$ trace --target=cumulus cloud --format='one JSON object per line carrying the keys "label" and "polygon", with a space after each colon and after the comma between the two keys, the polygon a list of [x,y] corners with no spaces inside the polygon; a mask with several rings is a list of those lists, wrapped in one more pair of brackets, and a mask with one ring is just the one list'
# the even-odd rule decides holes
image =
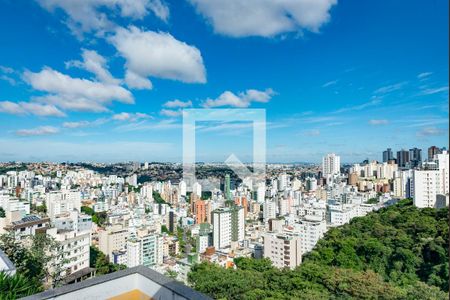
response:
{"label": "cumulus cloud", "polygon": [[218,98],[214,99],[210,99],[210,98],[203,102],[203,107],[209,107],[207,108],[216,107],[227,106],[243,108],[249,107],[253,101],[254,102],[267,103],[272,97],[276,93],[270,88],[262,91],[251,89],[238,93],[237,95],[230,91],[226,91],[221,94]]}
{"label": "cumulus cloud", "polygon": [[153,77],[166,79],[177,80],[187,83],[206,83],[206,73],[201,54],[199,50],[195,47],[178,40],[168,33],[149,31],[143,31],[131,25],[128,29],[122,28],[117,29],[116,34],[108,39],[126,60],[127,75],[125,80],[130,87],[140,86],[146,88],[151,88],[151,82],[143,80],[149,77]]}
{"label": "cumulus cloud", "polygon": [[152,12],[163,21],[167,21],[169,16],[169,10],[163,1],[159,0],[85,0],[81,1],[65,0],[36,0],[46,10],[53,12],[60,9],[65,12],[67,18],[64,22],[72,31],[76,36],[81,37],[86,32],[95,32],[100,35],[115,28],[116,24],[108,18],[108,14],[125,18],[130,18],[136,20],[143,18]]}
{"label": "cumulus cloud", "polygon": [[49,94],[35,98],[36,101],[54,105],[60,108],[77,111],[102,112],[108,110],[105,106],[114,101],[130,104],[134,103],[133,97],[130,91],[118,85],[93,81],[85,79],[71,77],[49,68],[46,68],[36,73],[27,70],[24,74],[25,81],[31,85],[36,90],[46,92]]}
{"label": "cumulus cloud", "polygon": [[52,105],[48,105],[36,103],[24,102],[17,102],[19,103],[8,101],[0,101],[0,112],[17,115],[34,115],[44,117],[63,117],[67,115]]}
{"label": "cumulus cloud", "polygon": [[190,107],[192,106],[192,102],[190,100],[188,101],[183,101],[176,99],[175,100],[169,101],[168,101],[162,105],[165,107],[170,108],[183,108]]}
{"label": "cumulus cloud", "polygon": [[105,83],[114,84],[119,84],[120,80],[113,77],[109,71],[106,60],[103,56],[99,55],[96,51],[83,49],[82,54],[83,61],[72,61],[66,62],[66,67],[77,67],[88,71],[94,74],[98,80]]}
{"label": "cumulus cloud", "polygon": [[330,10],[337,2],[337,0],[285,0],[281,1],[265,0],[248,0],[244,1],[238,0],[189,0],[195,7],[198,13],[204,16],[211,24],[216,33],[222,34],[234,37],[256,36],[269,37],[288,32],[300,32],[307,30],[314,32],[318,32],[321,26],[329,21],[330,17]]}
{"label": "cumulus cloud", "polygon": [[112,116],[112,120],[121,121],[128,121],[133,122],[144,119],[148,119],[152,117],[148,114],[136,112],[138,113],[133,113],[121,112],[123,113],[119,113]]}
{"label": "cumulus cloud", "polygon": [[367,122],[371,125],[386,125],[390,122],[388,120],[384,119],[372,119]]}
{"label": "cumulus cloud", "polygon": [[174,110],[166,109],[162,109],[160,112],[161,115],[168,117],[177,117],[182,115],[182,110]]}
{"label": "cumulus cloud", "polygon": [[125,82],[129,88],[136,89],[152,89],[153,86],[151,81],[150,80],[135,73],[127,69],[125,77]]}
{"label": "cumulus cloud", "polygon": [[59,131],[59,129],[55,127],[51,126],[42,126],[38,127],[30,129],[22,129],[15,131],[16,135],[23,136],[33,136],[48,135],[57,134]]}

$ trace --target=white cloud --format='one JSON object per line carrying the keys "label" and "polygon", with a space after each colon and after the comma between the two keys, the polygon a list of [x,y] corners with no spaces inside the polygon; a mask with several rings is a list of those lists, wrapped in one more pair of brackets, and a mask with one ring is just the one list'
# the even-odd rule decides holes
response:
{"label": "white cloud", "polygon": [[417,132],[417,136],[421,137],[434,136],[438,136],[445,135],[445,130],[435,127],[426,127]]}
{"label": "white cloud", "polygon": [[23,136],[31,136],[50,135],[55,134],[59,132],[59,129],[55,127],[49,126],[42,126],[38,127],[30,129],[22,129],[15,131],[16,135]]}
{"label": "white cloud", "polygon": [[164,130],[169,130],[178,129],[182,128],[182,124],[178,122],[177,123],[175,119],[165,119],[167,120],[162,120],[158,122],[149,122],[145,120],[138,122],[129,123],[122,125],[118,126],[115,130],[119,132],[125,132],[144,131],[148,131],[157,130],[155,131]]}
{"label": "white cloud", "polygon": [[13,85],[13,86],[17,84],[17,82],[15,78],[14,78],[10,76],[16,74],[15,70],[9,67],[4,66],[0,65],[0,80],[3,80],[7,82],[11,85]]}
{"label": "white cloud", "polygon": [[399,90],[404,87],[407,83],[408,82],[400,82],[398,83],[381,87],[374,91],[375,94],[384,94],[398,90]]}
{"label": "white cloud", "polygon": [[168,101],[162,105],[165,107],[172,108],[182,108],[191,107],[192,105],[192,101],[183,101],[176,99],[175,100],[169,101]]}
{"label": "white cloud", "polygon": [[138,19],[142,19],[151,11],[163,21],[167,21],[169,16],[169,8],[160,0],[85,0],[81,1],[65,0],[36,0],[42,7],[51,12],[60,9],[65,12],[67,16],[66,25],[72,30],[74,34],[80,37],[86,32],[95,32],[101,35],[105,32],[112,30],[116,27],[115,23],[108,18],[108,15],[120,16],[124,18]]}
{"label": "white cloud", "polygon": [[119,113],[112,116],[112,120],[121,121],[128,121],[133,122],[144,119],[150,119],[151,117],[150,115],[143,113],[136,112],[138,113],[132,113],[122,112],[123,113]]}
{"label": "white cloud", "polygon": [[153,86],[151,81],[150,80],[135,73],[127,69],[125,77],[125,82],[129,88],[138,89],[152,89]]}
{"label": "white cloud", "polygon": [[434,73],[431,72],[424,72],[419,74],[418,73],[417,78],[422,79],[428,77]]}
{"label": "white cloud", "polygon": [[373,98],[369,101],[358,105],[347,107],[342,108],[337,110],[331,113],[341,113],[351,111],[356,111],[364,109],[368,107],[376,106],[377,105],[381,103],[381,99],[377,97],[371,97]]}
{"label": "white cloud", "polygon": [[234,37],[256,36],[269,37],[288,32],[301,32],[305,29],[314,32],[318,32],[321,26],[329,21],[331,7],[337,3],[337,0],[285,0],[281,1],[267,0],[199,0],[190,0],[198,12],[204,16],[212,25],[215,32]]}
{"label": "white cloud", "polygon": [[330,81],[323,84],[322,87],[325,87],[323,88],[328,87],[334,85],[336,85],[338,81],[336,80],[332,80],[334,81]]}
{"label": "white cloud", "polygon": [[372,119],[367,122],[371,125],[386,125],[390,122],[388,120],[384,119]]}
{"label": "white cloud", "polygon": [[61,73],[50,68],[45,68],[37,73],[26,71],[23,78],[36,90],[47,92],[47,95],[33,98],[37,101],[54,105],[65,109],[79,111],[102,112],[108,110],[105,106],[114,101],[130,104],[135,103],[131,92],[121,86],[78,78],[73,78],[67,75]]}
{"label": "white cloud", "polygon": [[206,73],[202,57],[200,51],[196,48],[176,39],[168,33],[149,31],[142,31],[136,27],[132,26],[128,29],[122,28],[118,28],[115,35],[109,39],[119,52],[126,59],[126,63],[128,78],[127,83],[133,85],[131,78],[139,78],[154,77],[166,79],[177,80],[187,83],[206,83]]}
{"label": "white cloud", "polygon": [[12,69],[12,68],[0,65],[0,72],[3,73],[10,74],[14,73],[14,69]]}
{"label": "white cloud", "polygon": [[435,88],[431,88],[425,89],[419,94],[422,95],[430,95],[443,92],[447,92],[449,89],[449,87],[447,86],[442,86],[444,87]]}
{"label": "white cloud", "polygon": [[95,126],[102,125],[108,122],[111,119],[105,118],[98,118],[98,119],[91,121],[82,120],[80,121],[65,122],[61,125],[65,128],[70,128],[72,129],[77,128],[81,128],[91,126],[89,127]]}
{"label": "white cloud", "polygon": [[182,115],[182,110],[174,110],[166,109],[162,109],[160,112],[161,115],[169,117],[177,117]]}
{"label": "white cloud", "polygon": [[272,89],[269,88],[264,91],[260,91],[252,89],[246,90],[245,92],[241,92],[237,95],[230,91],[226,91],[221,94],[218,98],[214,99],[208,99],[202,103],[203,107],[214,107],[229,106],[236,107],[245,108],[250,106],[251,102],[255,102],[266,103],[270,100],[275,93]]}
{"label": "white cloud", "polygon": [[9,101],[0,101],[0,112],[17,115],[28,115],[30,114],[38,116],[47,117],[51,116],[54,117],[62,117],[66,116],[65,114],[53,105],[46,105],[37,103],[21,102],[16,103]]}
{"label": "white cloud", "polygon": [[79,121],[77,122],[64,122],[63,125],[64,128],[79,128],[86,127],[90,125],[90,122],[88,121]]}
{"label": "white cloud", "polygon": [[98,80],[105,83],[114,84],[119,84],[120,80],[113,77],[109,71],[106,60],[103,56],[99,55],[96,51],[83,49],[82,54],[83,61],[72,61],[66,62],[66,67],[76,67],[87,70],[95,75]]}

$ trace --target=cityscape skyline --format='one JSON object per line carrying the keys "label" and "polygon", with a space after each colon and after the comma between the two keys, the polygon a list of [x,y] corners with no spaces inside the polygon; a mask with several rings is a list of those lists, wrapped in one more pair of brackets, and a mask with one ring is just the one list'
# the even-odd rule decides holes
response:
{"label": "cityscape skyline", "polygon": [[[172,1],[151,1],[149,6],[102,5],[92,0],[83,7],[43,0],[35,2],[2,2],[0,32],[8,42],[0,50],[0,161],[91,161],[96,162],[142,161],[181,162],[182,121],[180,110],[184,108],[259,108],[267,110],[267,162],[281,163],[300,162],[320,163],[321,157],[330,152],[338,153],[346,164],[367,159],[381,161],[381,152],[390,147],[395,151],[417,147],[425,150],[431,145],[448,148],[448,9],[446,1],[434,1],[425,6],[410,2],[406,11],[401,3],[363,3],[323,0],[317,7],[303,3],[301,9],[313,11],[315,18],[308,20],[288,6],[243,4],[239,11],[225,11],[238,18],[247,17],[253,22],[246,24],[235,24],[219,17],[220,1],[209,4],[196,0],[177,5]],[[251,161],[250,124],[217,122],[197,132],[198,161],[221,162],[234,152],[243,161]],[[251,15],[251,10],[258,7],[267,15],[263,21]]]}

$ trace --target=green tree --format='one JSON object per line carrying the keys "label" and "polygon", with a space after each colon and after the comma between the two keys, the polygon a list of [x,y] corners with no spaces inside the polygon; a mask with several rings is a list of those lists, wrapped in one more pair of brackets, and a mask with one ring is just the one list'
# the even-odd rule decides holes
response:
{"label": "green tree", "polygon": [[124,269],[127,267],[125,265],[121,265],[112,263],[109,260],[108,256],[107,256],[97,248],[95,246],[91,246],[90,249],[90,267],[95,268],[96,270],[96,275],[100,275],[107,274],[120,270]]}
{"label": "green tree", "polygon": [[18,241],[13,234],[4,234],[0,236],[0,248],[10,259],[16,267],[18,273],[30,279],[40,282],[51,282],[54,287],[59,284],[61,279],[62,267],[66,262],[62,248],[53,238],[45,234],[37,234],[29,238],[29,247],[25,247],[22,241]]}
{"label": "green tree", "polygon": [[[217,265],[205,262],[194,266],[188,276],[189,283],[196,289],[218,299],[440,299],[448,299],[448,211],[444,209],[420,209],[413,206],[411,199],[406,199],[393,206],[384,208],[360,218],[355,218],[348,224],[330,230],[311,252],[304,256],[303,263],[294,270],[274,268],[268,259],[235,258],[236,269],[225,269]],[[181,227],[177,233],[179,237],[184,237]]]}
{"label": "green tree", "polygon": [[17,273],[13,275],[9,275],[3,272],[0,272],[0,300],[11,300],[20,298],[32,295],[43,291],[43,286],[39,281],[32,279],[26,277],[22,275]]}

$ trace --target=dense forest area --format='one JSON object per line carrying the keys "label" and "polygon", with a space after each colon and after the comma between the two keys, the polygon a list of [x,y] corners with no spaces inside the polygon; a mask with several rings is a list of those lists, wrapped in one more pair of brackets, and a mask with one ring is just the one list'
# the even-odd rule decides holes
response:
{"label": "dense forest area", "polygon": [[202,263],[194,266],[188,277],[191,285],[197,290],[207,294],[216,299],[415,299],[448,299],[448,211],[444,209],[439,210],[430,208],[420,209],[413,206],[411,200],[406,199],[393,206],[371,213],[364,217],[353,219],[349,224],[329,230],[326,235],[316,246],[314,250],[305,256],[302,265],[293,270],[281,270],[274,268],[268,259],[259,260],[248,258],[235,259],[236,269],[225,269],[210,263]]}

